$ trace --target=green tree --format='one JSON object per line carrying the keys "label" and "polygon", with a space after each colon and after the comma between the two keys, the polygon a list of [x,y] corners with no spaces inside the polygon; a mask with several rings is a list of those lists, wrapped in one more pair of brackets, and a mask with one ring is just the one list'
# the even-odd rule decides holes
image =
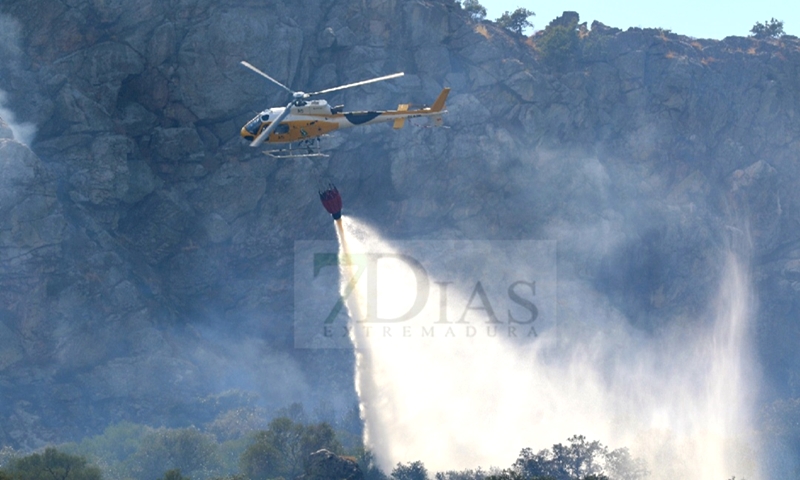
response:
{"label": "green tree", "polygon": [[574,17],[560,17],[550,23],[536,40],[536,45],[540,52],[544,61],[553,66],[560,67],[566,64],[577,55],[580,40],[578,30],[578,18]]}
{"label": "green tree", "polygon": [[343,450],[337,439],[336,434],[332,427],[326,422],[309,425],[305,427],[300,439],[301,451],[301,460],[304,469],[310,454],[321,449],[326,449],[337,453]]}
{"label": "green tree", "polygon": [[608,453],[607,448],[597,441],[588,441],[583,435],[576,435],[568,439],[569,445],[556,444],[552,448],[553,456],[553,460],[558,466],[559,470],[565,471],[567,475],[577,478],[582,478],[593,475],[597,476],[603,474],[603,468],[602,463],[604,458]]}
{"label": "green tree", "polygon": [[165,469],[179,470],[189,476],[202,477],[207,477],[221,469],[221,463],[218,456],[218,446],[212,435],[201,432],[195,427],[180,429],[161,429],[153,431],[144,437],[135,453],[126,461],[130,475],[138,479],[145,480],[156,478],[163,473]]}
{"label": "green tree", "polygon": [[9,472],[14,480],[101,480],[102,476],[98,467],[89,465],[84,457],[69,455],[51,447],[45,449],[44,453],[36,453],[28,456],[13,460],[10,465]]}
{"label": "green tree", "polygon": [[287,417],[279,417],[270,422],[267,430],[258,432],[254,436],[252,442],[243,453],[240,460],[240,467],[243,473],[254,480],[270,479],[280,477],[291,479],[302,473],[306,460],[311,453],[324,448],[338,454],[342,449],[331,426],[326,423],[307,425],[295,422]]}
{"label": "green tree", "polygon": [[112,478],[129,478],[129,466],[125,461],[135,453],[140,446],[143,439],[149,434],[155,431],[153,428],[128,422],[122,422],[117,424],[107,427],[101,435],[97,435],[83,439],[80,443],[70,443],[59,445],[59,450],[69,454],[83,456],[101,468],[105,476]]}
{"label": "green tree", "polygon": [[784,35],[783,22],[775,19],[776,18],[770,18],[772,19],[764,23],[758,22],[752,27],[751,32],[752,36],[758,39],[774,38],[778,38]]}
{"label": "green tree", "polygon": [[153,432],[152,428],[142,425],[126,422],[122,422],[106,428],[102,434],[83,439],[80,443],[63,445],[64,450],[70,453],[97,459],[101,464],[112,465],[123,461],[136,452],[142,441],[148,434]]}
{"label": "green tree", "polygon": [[609,480],[609,475],[616,480],[640,480],[646,477],[648,473],[642,461],[631,457],[627,449],[620,449],[609,452],[607,447],[596,441],[589,441],[583,436],[577,435],[568,439],[569,445],[557,444],[550,449],[542,450],[534,454],[530,448],[523,449],[514,465],[495,480],[531,480],[538,479],[561,480]]}
{"label": "green tree", "polygon": [[302,441],[304,426],[300,423],[296,423],[286,417],[280,417],[275,419],[271,422],[265,439],[272,445],[279,456],[279,469],[276,473],[275,477],[280,476],[288,479],[292,479],[301,473],[302,469],[303,456]]}
{"label": "green tree", "polygon": [[533,27],[533,24],[528,21],[528,18],[536,14],[532,11],[522,8],[518,8],[513,12],[504,12],[502,16],[497,19],[496,23],[500,26],[518,34],[518,35],[522,35],[524,29]]}
{"label": "green tree", "polygon": [[363,474],[363,480],[387,480],[388,478],[382,470],[375,463],[374,455],[370,450],[366,450],[362,447],[358,453],[357,458],[359,466]]}
{"label": "green tree", "polygon": [[612,478],[616,480],[641,480],[646,478],[649,473],[643,460],[632,456],[627,448],[621,448],[609,452],[606,458],[606,473]]}
{"label": "green tree", "polygon": [[428,480],[428,472],[424,465],[421,461],[414,461],[406,464],[398,463],[390,474],[393,479],[398,480]]}
{"label": "green tree", "polygon": [[240,458],[240,470],[244,473],[246,477],[255,480],[263,480],[280,476],[278,472],[282,471],[282,463],[281,455],[271,441],[271,437],[267,431],[260,431],[254,435],[253,441],[242,454]]}
{"label": "green tree", "polygon": [[465,11],[470,14],[473,20],[480,21],[484,20],[487,14],[485,7],[480,4],[478,0],[464,0],[462,6]]}

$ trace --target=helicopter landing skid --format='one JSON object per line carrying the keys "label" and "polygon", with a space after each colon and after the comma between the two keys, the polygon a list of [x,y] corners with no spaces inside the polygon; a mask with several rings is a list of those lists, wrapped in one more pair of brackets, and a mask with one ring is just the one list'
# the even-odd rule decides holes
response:
{"label": "helicopter landing skid", "polygon": [[296,148],[293,148],[293,144],[289,144],[288,148],[285,149],[269,150],[262,152],[274,158],[297,158],[320,157],[329,157],[329,155],[321,152],[321,150],[319,138],[315,139],[302,141],[296,144]]}

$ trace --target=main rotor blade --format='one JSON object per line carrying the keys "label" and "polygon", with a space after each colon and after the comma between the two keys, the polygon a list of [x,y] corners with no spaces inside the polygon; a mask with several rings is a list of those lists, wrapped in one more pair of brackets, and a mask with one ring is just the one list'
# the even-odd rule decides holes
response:
{"label": "main rotor blade", "polygon": [[345,89],[377,82],[399,77],[403,76],[405,72],[401,72],[393,74],[368,80],[358,82],[351,84],[340,86],[319,91],[305,94],[303,98],[307,98],[311,96],[322,94]]}
{"label": "main rotor blade", "polygon": [[295,92],[287,87],[271,77],[257,68],[245,61],[241,61],[240,63],[258,74],[266,78],[287,91],[292,94]]}
{"label": "main rotor blade", "polygon": [[285,117],[289,115],[291,107],[293,103],[289,103],[282,113],[269,125],[251,142],[250,147],[256,147],[260,145],[266,141],[271,133],[277,128],[280,123]]}

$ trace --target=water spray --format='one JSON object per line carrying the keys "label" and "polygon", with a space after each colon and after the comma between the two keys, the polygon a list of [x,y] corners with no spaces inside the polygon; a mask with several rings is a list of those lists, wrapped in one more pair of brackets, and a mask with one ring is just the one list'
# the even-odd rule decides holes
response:
{"label": "water spray", "polygon": [[[377,465],[387,471],[399,462],[423,461],[431,471],[510,466],[522,448],[544,449],[579,434],[613,448],[628,447],[633,455],[646,461],[652,479],[759,478],[759,448],[753,440],[750,414],[756,386],[752,380],[749,340],[751,309],[747,271],[734,255],[729,255],[716,303],[708,314],[710,322],[681,323],[652,338],[641,333],[586,282],[568,278],[558,279],[558,329],[546,320],[549,282],[518,280],[528,278],[521,269],[540,258],[555,257],[555,249],[524,254],[502,249],[519,242],[387,242],[360,220],[341,216],[341,196],[332,184],[319,194],[327,211],[333,215],[339,244],[339,292],[349,314],[347,332],[356,354],[355,381],[364,428],[364,445],[374,453]],[[420,296],[420,277],[409,266],[416,257],[430,280],[424,285],[426,310],[420,310],[415,319],[406,319],[416,304],[402,299]],[[531,331],[527,343],[500,333],[513,327],[516,333]],[[492,281],[491,270],[509,269],[502,282]],[[498,292],[504,295],[506,304],[498,303]],[[422,328],[413,322],[427,317]]]}

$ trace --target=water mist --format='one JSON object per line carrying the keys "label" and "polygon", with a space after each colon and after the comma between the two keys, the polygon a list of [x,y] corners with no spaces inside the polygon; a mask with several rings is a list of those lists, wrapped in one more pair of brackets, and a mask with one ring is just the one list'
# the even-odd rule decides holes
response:
{"label": "water mist", "polygon": [[[410,325],[406,339],[403,330],[390,330],[355,328],[347,330],[357,352],[356,380],[365,427],[365,442],[385,471],[399,462],[422,460],[430,471],[511,466],[521,448],[545,449],[578,433],[613,448],[628,447],[633,455],[646,461],[651,478],[718,479],[759,477],[758,447],[751,433],[750,414],[756,383],[748,337],[751,303],[748,274],[737,258],[729,253],[717,300],[706,319],[679,321],[657,335],[645,335],[629,326],[629,322],[584,281],[558,278],[558,319],[536,318],[529,331],[522,320],[515,334],[487,334],[494,318],[503,319],[506,308],[492,308],[490,287],[468,288],[451,281],[454,275],[485,278],[490,269],[512,269],[532,261],[532,257],[493,259],[479,251],[459,253],[459,268],[442,259],[439,267],[426,265],[432,283],[447,290],[447,305],[432,296],[427,300],[453,323],[439,326],[467,328],[448,337],[446,329],[419,335]],[[341,262],[341,292],[355,326],[368,315],[368,297],[373,294],[379,318],[396,318],[408,310],[420,282],[406,263],[389,260],[376,263],[377,287],[357,280],[352,262]],[[356,252],[390,252],[416,259],[424,253],[402,241],[400,250],[357,220],[345,217],[338,228],[342,259]],[[530,289],[538,301],[556,300],[539,298],[543,291]],[[470,337],[466,316],[477,328]],[[448,282],[437,282],[437,276],[448,276]],[[464,268],[464,255],[471,259]]]}

